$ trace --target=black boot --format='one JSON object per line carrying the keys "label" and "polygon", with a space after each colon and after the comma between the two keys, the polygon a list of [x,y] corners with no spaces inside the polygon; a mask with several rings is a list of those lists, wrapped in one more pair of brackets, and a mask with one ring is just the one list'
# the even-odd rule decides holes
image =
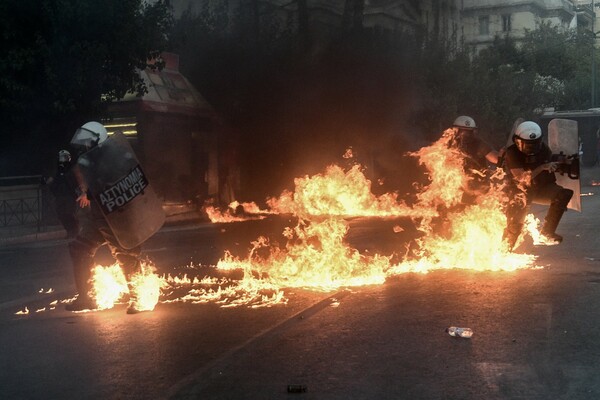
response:
{"label": "black boot", "polygon": [[503,236],[503,240],[507,241],[508,245],[508,250],[511,251],[513,250],[521,233],[523,229],[524,225],[523,221],[525,216],[525,209],[520,207],[518,209],[514,208],[509,210],[507,214],[507,225],[504,231]]}
{"label": "black boot", "polygon": [[139,298],[136,289],[132,283],[128,283],[129,295],[129,302],[128,307],[126,311],[127,314],[136,314],[144,311],[141,306],[139,302]]}
{"label": "black boot", "polygon": [[555,232],[562,217],[573,194],[573,191],[568,189],[562,189],[556,197],[552,201],[548,210],[541,232],[545,238],[548,245],[557,244],[561,243],[563,238]]}
{"label": "black boot", "polygon": [[144,308],[140,302],[139,294],[138,290],[132,281],[136,273],[139,273],[141,270],[141,265],[138,260],[135,267],[131,269],[133,273],[126,273],[127,284],[129,292],[129,302],[127,310],[127,314],[135,314],[146,311],[151,311],[146,308]]}
{"label": "black boot", "polygon": [[503,240],[504,240],[508,243],[508,247],[509,251],[513,250],[520,235],[521,230],[519,230],[507,228],[504,231],[503,236]]}
{"label": "black boot", "polygon": [[559,244],[562,242],[563,238],[562,236],[555,233],[551,233],[545,232],[542,229],[542,234],[546,245],[552,245]]}
{"label": "black boot", "polygon": [[78,237],[69,244],[69,249],[73,266],[75,282],[78,292],[78,297],[73,302],[66,305],[65,309],[69,311],[95,310],[97,307],[96,301],[90,295],[92,287],[91,283],[93,260],[93,248],[84,240]]}

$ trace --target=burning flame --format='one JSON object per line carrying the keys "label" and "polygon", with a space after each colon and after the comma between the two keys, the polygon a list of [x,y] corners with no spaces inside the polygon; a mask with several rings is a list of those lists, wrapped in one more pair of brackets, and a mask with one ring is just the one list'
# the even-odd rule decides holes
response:
{"label": "burning flame", "polygon": [[525,222],[525,229],[527,233],[531,236],[534,245],[543,245],[545,246],[554,245],[558,244],[541,233],[541,224],[540,220],[536,218],[533,214],[527,214]]}
{"label": "burning flame", "polygon": [[[244,271],[244,279],[257,279],[279,287],[305,287],[329,290],[342,286],[353,286],[382,283],[387,277],[406,272],[424,273],[438,269],[469,269],[481,271],[509,271],[533,267],[535,256],[510,252],[503,238],[506,219],[503,209],[507,201],[502,181],[504,172],[497,170],[488,192],[476,193],[470,187],[472,177],[464,172],[463,157],[451,144],[451,132],[447,131],[436,143],[413,154],[426,169],[430,183],[419,188],[418,202],[411,207],[398,201],[396,193],[377,197],[371,193],[370,183],[363,174],[360,165],[355,165],[346,171],[335,165],[328,167],[324,174],[295,179],[295,192],[286,191],[278,198],[268,200],[269,207],[279,213],[293,213],[300,219],[296,228],[286,228],[283,234],[288,241],[284,248],[271,244],[267,238],[262,237],[256,240],[247,258],[239,259],[227,252],[216,266],[221,269],[240,269]],[[411,255],[406,254],[404,260],[392,265],[390,255],[362,255],[343,241],[349,229],[343,218],[348,216],[394,216],[411,217],[425,235],[418,239]],[[462,204],[465,193],[475,198],[471,205]]]}
{"label": "burning flame", "polygon": [[[427,169],[430,182],[418,195],[420,202],[417,207],[433,207],[444,212],[441,233],[436,232],[436,225],[432,219],[422,219],[419,229],[427,234],[416,241],[418,246],[414,259],[409,259],[392,267],[389,272],[392,274],[410,272],[426,272],[436,269],[446,269],[450,268],[499,271],[513,271],[517,269],[531,267],[535,257],[530,255],[517,254],[509,251],[508,245],[503,239],[506,217],[503,211],[503,206],[507,201],[503,182],[504,174],[502,170],[496,170],[490,180],[491,184],[487,192],[481,193],[473,192],[470,186],[471,177],[464,173],[463,158],[459,151],[450,145],[452,138],[451,131],[446,131],[442,137],[432,145],[421,149],[414,154]],[[465,206],[463,200],[464,194],[474,196],[473,204]]]}
{"label": "burning flame", "polygon": [[[98,265],[93,269],[92,286],[92,296],[96,301],[99,309],[110,309],[122,299],[130,293],[127,282],[122,270],[119,265],[116,263],[107,267]],[[138,309],[141,311],[153,310],[158,302],[161,288],[164,284],[162,279],[157,276],[154,272],[154,268],[151,264],[143,262],[141,272],[132,276],[130,284],[137,297]]]}
{"label": "burning flame", "polygon": [[[439,269],[466,269],[480,271],[510,271],[534,267],[536,256],[511,252],[503,238],[506,219],[503,209],[507,201],[503,185],[503,171],[497,170],[488,189],[481,192],[471,189],[474,172],[465,174],[463,156],[452,144],[452,131],[448,130],[435,143],[408,155],[416,158],[425,170],[427,183],[415,184],[416,202],[409,206],[394,193],[377,196],[371,192],[371,182],[366,178],[360,165],[355,164],[347,170],[335,165],[328,166],[324,173],[295,179],[295,191],[285,191],[277,198],[267,199],[268,210],[262,210],[254,203],[232,203],[224,213],[213,207],[205,207],[212,222],[232,222],[264,217],[269,214],[293,214],[298,218],[297,226],[287,227],[282,233],[286,243],[282,245],[265,237],[256,238],[247,257],[238,258],[226,251],[215,268],[215,273],[231,270],[241,271],[241,278],[157,276],[152,267],[145,265],[143,273],[131,279],[144,308],[150,310],[159,302],[190,302],[196,304],[213,302],[223,307],[247,306],[255,308],[287,303],[283,288],[305,288],[328,291],[341,287],[381,284],[389,277],[409,272],[424,273]],[[362,254],[345,241],[350,228],[345,218],[359,216],[366,217],[410,219],[422,235],[393,254]],[[97,266],[94,272],[94,295],[101,308],[110,308],[127,295],[129,291],[121,270],[117,265],[107,267]],[[536,242],[535,229],[528,221],[528,230]],[[405,231],[400,225],[395,225],[392,232],[399,234]],[[349,148],[344,158],[352,158],[352,152]]]}
{"label": "burning flame", "polygon": [[[211,222],[216,223],[226,223],[239,222],[249,220],[264,219],[266,214],[272,214],[272,212],[268,210],[261,210],[259,206],[253,202],[240,203],[236,201],[230,203],[227,209],[223,211],[214,206],[206,205],[205,210]],[[240,213],[240,207],[242,211]]]}
{"label": "burning flame", "polygon": [[[329,218],[318,222],[306,222],[302,220],[294,229],[287,228],[284,234],[289,240],[284,250],[270,245],[268,239],[262,237],[253,243],[253,248],[248,258],[244,260],[235,259],[228,252],[216,267],[222,269],[242,269],[245,273],[245,278],[251,278],[256,271],[263,280],[281,287],[305,287],[328,290],[343,286],[357,286],[369,284],[382,284],[386,278],[385,269],[389,264],[389,257],[377,255],[372,257],[360,255],[358,251],[348,246],[342,241],[348,230],[347,223],[341,219]],[[266,247],[269,251],[266,257],[260,256],[259,250]]]}
{"label": "burning flame", "polygon": [[361,166],[357,164],[351,167],[346,173],[341,167],[334,165],[327,167],[325,173],[309,177],[295,179],[295,192],[286,191],[278,198],[272,198],[268,200],[268,206],[277,213],[292,214],[304,219],[313,219],[318,216],[335,217],[368,216],[420,217],[425,216],[433,217],[438,214],[435,210],[421,208],[415,209],[398,200],[398,193],[387,193],[378,197],[371,193],[371,182],[364,176]]}
{"label": "burning flame", "polygon": [[430,181],[429,185],[417,195],[419,202],[419,206],[425,208],[435,208],[442,206],[449,208],[460,203],[464,190],[468,182],[468,178],[463,171],[463,158],[460,151],[450,145],[452,138],[452,130],[447,130],[438,141],[427,147],[424,147],[410,155],[418,157],[420,164],[426,167]]}

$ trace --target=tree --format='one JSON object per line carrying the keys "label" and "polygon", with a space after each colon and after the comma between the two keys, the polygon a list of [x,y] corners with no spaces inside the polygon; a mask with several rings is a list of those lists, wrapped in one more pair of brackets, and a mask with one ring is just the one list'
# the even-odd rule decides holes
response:
{"label": "tree", "polygon": [[[0,52],[3,56],[0,62],[0,116],[3,122],[0,134],[5,142],[3,149],[8,151],[0,167],[1,174],[16,173],[15,169],[26,169],[30,173],[39,172],[39,166],[32,163],[32,157],[27,157],[27,165],[18,166],[16,162],[24,157],[13,157],[10,164],[6,162],[10,154],[18,155],[25,151],[31,152],[38,149],[38,157],[43,157],[48,148],[65,146],[76,125],[90,118],[99,118],[107,102],[121,97],[128,91],[140,94],[144,93],[145,87],[137,71],[148,66],[148,60],[156,58],[165,47],[171,22],[171,16],[166,0],[155,1],[151,4],[141,0],[107,0],[100,3],[93,0],[59,0],[47,1],[25,0],[3,0],[0,4]],[[40,150],[39,142],[46,144]]]}
{"label": "tree", "polygon": [[[424,97],[418,120],[425,122],[424,132],[434,132],[433,125],[443,120],[450,122],[454,114],[469,114],[474,117],[490,141],[497,146],[503,146],[515,119],[519,117],[535,119],[544,108],[551,107],[559,109],[581,109],[590,107],[590,69],[593,39],[590,32],[583,30],[563,30],[549,24],[541,24],[539,29],[527,32],[521,42],[517,43],[509,37],[496,37],[491,45],[477,54],[468,54],[464,50],[449,48],[438,42],[425,44],[420,62],[423,73],[422,91],[428,95]],[[425,117],[438,114],[432,118]]]}
{"label": "tree", "polygon": [[557,87],[556,80],[560,85],[560,90],[549,90],[551,99],[545,99],[546,105],[561,109],[583,109],[591,107],[590,95],[591,81],[591,58],[593,52],[594,38],[592,32],[586,29],[561,30],[557,27],[547,24],[541,24],[540,28],[533,31],[527,31],[522,48],[522,64],[524,68],[534,71],[540,76],[539,81]]}
{"label": "tree", "polygon": [[[430,143],[461,114],[471,115],[481,127],[481,132],[497,147],[503,146],[516,117],[534,118],[542,107],[574,105],[590,97],[582,89],[589,87],[590,43],[583,32],[565,32],[548,25],[527,34],[523,45],[518,45],[509,37],[497,37],[489,48],[477,54],[460,45],[456,38],[444,38],[441,19],[443,2],[435,1],[434,32],[423,26],[412,31],[376,29],[363,25],[364,0],[347,0],[338,25],[323,35],[309,16],[311,10],[305,0],[284,3],[279,9],[260,3],[260,31],[253,22],[252,1],[242,2],[236,15],[225,0],[214,0],[197,15],[185,15],[176,23],[171,45],[182,57],[182,71],[217,109],[240,133],[241,147],[245,153],[244,184],[255,191],[247,196],[253,199],[275,194],[298,175],[318,173],[326,163],[339,162],[345,146],[352,146],[363,164],[372,166],[379,163],[382,170],[397,170],[403,180],[412,168],[400,165],[401,153]],[[419,1],[409,1],[408,5],[421,12]],[[386,189],[397,190],[399,179]]]}

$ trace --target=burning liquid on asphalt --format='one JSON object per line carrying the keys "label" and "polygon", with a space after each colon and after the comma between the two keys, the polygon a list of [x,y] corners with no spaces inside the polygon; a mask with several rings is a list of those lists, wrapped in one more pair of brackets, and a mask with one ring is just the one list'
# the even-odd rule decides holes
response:
{"label": "burning liquid on asphalt", "polygon": [[[535,267],[535,255],[512,253],[502,238],[507,219],[502,210],[506,200],[502,185],[502,171],[498,169],[489,191],[484,195],[471,194],[474,200],[467,205],[461,203],[470,178],[463,170],[463,158],[457,149],[450,147],[451,132],[447,131],[438,141],[411,154],[426,171],[428,182],[417,187],[416,201],[409,205],[392,192],[377,197],[371,190],[371,182],[365,177],[359,164],[346,170],[336,165],[329,166],[324,173],[295,179],[295,191],[284,191],[279,197],[268,200],[268,210],[262,210],[253,203],[234,203],[225,212],[209,206],[207,212],[213,222],[221,223],[263,218],[270,214],[294,215],[298,220],[297,225],[285,228],[283,234],[287,241],[285,247],[273,245],[267,237],[258,237],[252,244],[252,249],[246,257],[239,258],[226,251],[215,267],[219,271],[240,271],[240,278],[190,278],[186,276],[158,276],[150,265],[145,265],[143,273],[134,279],[134,284],[144,302],[144,309],[152,310],[158,302],[218,303],[223,307],[266,307],[287,302],[283,288],[296,288],[329,291],[342,287],[382,284],[388,277],[406,273],[422,273],[442,269],[465,269],[479,271],[511,271]],[[345,241],[349,230],[347,217],[408,217],[422,234],[407,248],[397,249],[396,254],[362,254]],[[107,267],[97,266],[94,275],[94,294],[101,308],[110,308],[129,291],[118,265]],[[539,222],[529,215],[527,226],[533,238],[539,237]]]}

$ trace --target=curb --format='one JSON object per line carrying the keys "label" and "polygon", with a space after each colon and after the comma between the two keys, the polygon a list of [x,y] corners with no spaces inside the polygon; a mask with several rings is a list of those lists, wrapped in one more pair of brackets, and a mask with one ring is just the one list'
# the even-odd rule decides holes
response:
{"label": "curb", "polygon": [[[31,233],[5,237],[0,237],[0,248],[6,246],[18,244],[42,241],[64,239],[68,239],[66,231],[60,226],[50,226],[48,231]],[[168,228],[173,228],[174,226],[183,225],[209,223],[197,212],[193,212],[191,213],[181,213],[167,216],[164,224],[159,231]]]}
{"label": "curb", "polygon": [[0,247],[7,245],[16,244],[39,241],[50,240],[63,239],[67,239],[67,232],[63,229],[54,230],[45,232],[40,232],[36,233],[17,236],[0,238]]}

